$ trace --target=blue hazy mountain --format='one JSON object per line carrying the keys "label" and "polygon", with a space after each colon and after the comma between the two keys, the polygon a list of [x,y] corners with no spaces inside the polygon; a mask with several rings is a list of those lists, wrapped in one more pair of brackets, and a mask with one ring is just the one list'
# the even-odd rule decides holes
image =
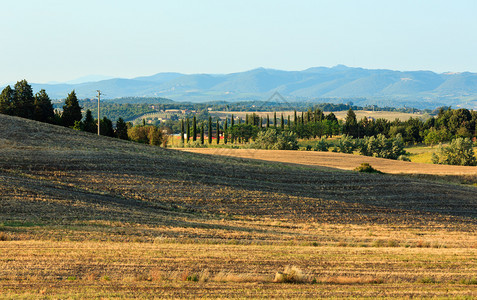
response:
{"label": "blue hazy mountain", "polygon": [[80,98],[93,98],[96,94],[96,90],[101,90],[108,99],[123,97],[162,97],[180,101],[196,102],[222,100],[232,101],[241,100],[265,100],[276,91],[290,101],[298,100],[340,102],[356,98],[355,104],[371,104],[400,106],[404,105],[420,107],[435,107],[443,105],[462,106],[470,108],[477,108],[477,74],[468,72],[458,73],[436,73],[429,71],[398,71],[378,69],[353,68],[340,65],[331,68],[321,67],[311,68],[301,71],[288,71],[260,68],[248,71],[228,74],[196,74],[164,73],[127,79],[118,78],[75,84],[32,84],[35,91],[44,88],[52,99],[61,99],[74,89]]}

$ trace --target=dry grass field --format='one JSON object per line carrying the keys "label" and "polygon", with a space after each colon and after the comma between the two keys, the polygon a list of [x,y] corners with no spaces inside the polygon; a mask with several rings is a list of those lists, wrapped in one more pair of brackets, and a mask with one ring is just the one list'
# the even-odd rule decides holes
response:
{"label": "dry grass field", "polygon": [[415,174],[438,175],[462,175],[477,176],[477,167],[460,166],[440,165],[421,163],[417,163],[386,159],[349,154],[328,152],[310,151],[277,150],[273,151],[253,149],[201,148],[189,148],[183,150],[194,153],[210,154],[253,159],[276,162],[298,164],[302,165],[335,168],[345,170],[352,170],[364,162],[370,163],[375,168],[385,173],[394,174]]}
{"label": "dry grass field", "polygon": [[[323,297],[346,298],[394,298],[398,297],[473,298],[477,297],[477,188],[388,174],[365,174],[333,168],[267,161],[187,152],[132,143],[21,119],[0,115],[0,298],[241,298],[316,298]],[[287,265],[298,269],[292,277]],[[305,152],[294,151],[295,156]]]}

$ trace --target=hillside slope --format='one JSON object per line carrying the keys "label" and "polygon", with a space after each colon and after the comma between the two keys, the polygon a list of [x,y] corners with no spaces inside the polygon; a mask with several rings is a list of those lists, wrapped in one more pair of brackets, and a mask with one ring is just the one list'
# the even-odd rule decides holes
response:
{"label": "hillside slope", "polygon": [[[271,230],[242,220],[291,220],[299,222],[329,222],[339,224],[396,224],[444,222],[450,226],[475,225],[477,221],[477,203],[475,188],[471,188],[417,180],[390,175],[370,175],[338,170],[294,166],[235,158],[194,154],[97,136],[64,128],[8,116],[0,115],[0,223],[21,225],[7,227],[20,235],[55,235],[51,226],[60,226],[75,238],[83,238],[88,234],[103,234],[109,238],[129,236],[133,235],[146,239],[164,235],[215,238],[239,237],[245,235],[254,239],[285,239],[291,232]],[[103,222],[117,222],[121,224],[102,231]],[[143,224],[141,228],[124,224]]]}

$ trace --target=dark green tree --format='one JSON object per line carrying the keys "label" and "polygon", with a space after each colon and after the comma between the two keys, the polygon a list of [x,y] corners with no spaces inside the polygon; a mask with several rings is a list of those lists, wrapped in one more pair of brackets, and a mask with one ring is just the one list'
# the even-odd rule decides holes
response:
{"label": "dark green tree", "polygon": [[15,97],[15,91],[16,90],[12,89],[9,85],[5,87],[0,95],[0,113],[2,114],[13,115],[13,105]]}
{"label": "dark green tree", "polygon": [[208,144],[210,145],[212,142],[212,120],[211,116],[209,116],[208,123]]}
{"label": "dark green tree", "polygon": [[193,119],[193,135],[192,140],[195,141],[197,140],[197,130],[196,117],[194,114]]}
{"label": "dark green tree", "polygon": [[353,110],[350,108],[348,111],[343,128],[343,133],[351,136],[355,138],[359,137],[358,129],[358,125],[357,121],[356,116]]}
{"label": "dark green tree", "polygon": [[183,145],[185,141],[184,136],[184,121],[185,120],[181,119],[181,141]]}
{"label": "dark green tree", "polygon": [[106,117],[102,117],[104,118],[100,121],[100,134],[104,136],[114,137],[115,136],[113,127],[112,122],[111,120]]}
{"label": "dark green tree", "polygon": [[288,115],[287,120],[287,124],[288,130],[291,130],[291,128],[290,115]]}
{"label": "dark green tree", "polygon": [[63,126],[68,127],[74,126],[76,120],[77,121],[81,121],[82,117],[81,108],[79,105],[78,99],[77,99],[75,91],[73,90],[68,96],[65,101],[65,103],[63,107],[62,122]]}
{"label": "dark green tree", "polygon": [[[34,99],[33,92],[31,87],[25,79],[16,83],[14,87],[15,91],[14,95],[14,99],[12,105],[13,115],[19,116],[24,118],[33,119],[34,113]],[[70,126],[74,125],[74,123]]]}
{"label": "dark green tree", "polygon": [[281,117],[281,129],[284,130],[285,126],[284,121],[284,117],[282,112]]}
{"label": "dark green tree", "polygon": [[[85,120],[83,122],[83,127],[82,129],[87,132],[93,133],[97,133],[97,124],[92,115],[92,112],[88,109],[86,112]],[[126,137],[127,135],[127,129],[126,131]]]}
{"label": "dark green tree", "polygon": [[188,116],[186,119],[187,127],[187,138],[186,136],[187,142],[189,142],[191,130],[190,132],[190,124]]}
{"label": "dark green tree", "polygon": [[124,121],[121,117],[117,119],[116,126],[115,134],[117,138],[125,140],[128,140],[128,127],[125,121]]}
{"label": "dark green tree", "polygon": [[270,125],[270,121],[268,113],[267,115],[266,128],[267,129],[269,129]]}
{"label": "dark green tree", "polygon": [[200,143],[203,144],[204,144],[204,139],[205,141],[204,137],[205,133],[204,135],[204,125],[205,124],[201,123],[201,127],[200,138]]}
{"label": "dark green tree", "polygon": [[294,126],[296,129],[297,125],[297,120],[298,122],[297,117],[297,112],[295,109],[294,114]]}
{"label": "dark green tree", "polygon": [[277,129],[277,119],[276,112],[274,112],[274,121],[273,125],[274,123],[274,128]]}
{"label": "dark green tree", "polygon": [[53,123],[54,119],[54,110],[50,99],[44,89],[41,89],[40,92],[36,93],[34,103],[34,114],[33,118],[38,121],[44,122]]}
{"label": "dark green tree", "polygon": [[[233,128],[234,126],[234,116],[232,113],[231,118],[231,124],[230,128]],[[235,138],[236,138],[233,132],[231,132],[231,142],[233,143],[235,142]]]}
{"label": "dark green tree", "polygon": [[220,140],[220,136],[219,123],[219,119],[217,119],[216,122],[216,143],[219,144]]}
{"label": "dark green tree", "polygon": [[227,144],[227,140],[228,130],[227,117],[226,117],[224,125],[223,136],[224,134],[224,144]]}

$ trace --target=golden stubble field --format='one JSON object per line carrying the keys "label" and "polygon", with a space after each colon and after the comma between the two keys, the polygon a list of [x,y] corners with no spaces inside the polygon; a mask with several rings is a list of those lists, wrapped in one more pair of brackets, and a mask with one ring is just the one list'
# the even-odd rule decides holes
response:
{"label": "golden stubble field", "polygon": [[314,151],[273,150],[245,149],[211,148],[185,148],[184,151],[195,153],[219,155],[225,156],[254,159],[275,162],[297,164],[309,166],[325,167],[346,170],[352,170],[364,162],[368,163],[380,171],[390,174],[415,174],[438,175],[462,175],[477,176],[477,167],[442,165],[409,162],[357,155],[341,153]]}
{"label": "golden stubble field", "polygon": [[[0,297],[5,298],[209,298],[234,298],[403,297],[474,298],[477,293],[477,208],[475,188],[393,175],[365,174],[329,168],[184,152],[121,141],[0,115],[0,248]],[[288,284],[281,274],[274,283],[277,272],[284,272],[288,265],[302,271]]]}

